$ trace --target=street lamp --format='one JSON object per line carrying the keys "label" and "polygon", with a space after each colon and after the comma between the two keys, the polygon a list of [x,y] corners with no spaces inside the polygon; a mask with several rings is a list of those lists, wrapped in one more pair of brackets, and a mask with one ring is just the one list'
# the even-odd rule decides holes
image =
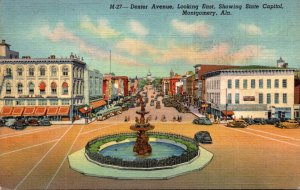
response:
{"label": "street lamp", "polygon": [[84,106],[85,116],[85,124],[89,123],[88,122],[88,118],[87,113],[88,115],[88,109],[87,105]]}

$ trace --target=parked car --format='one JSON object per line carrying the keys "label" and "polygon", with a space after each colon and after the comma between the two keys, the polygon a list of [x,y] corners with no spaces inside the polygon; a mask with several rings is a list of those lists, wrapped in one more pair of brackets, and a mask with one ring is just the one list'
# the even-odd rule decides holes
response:
{"label": "parked car", "polygon": [[194,125],[195,124],[204,125],[212,125],[212,123],[208,118],[204,117],[200,117],[193,120]]}
{"label": "parked car", "polygon": [[195,142],[196,141],[198,143],[206,144],[210,144],[212,143],[212,139],[209,132],[207,131],[200,131],[198,132],[194,135]]}
{"label": "parked car", "polygon": [[251,118],[243,118],[244,121],[249,125],[253,125],[254,123],[253,119]]}
{"label": "parked car", "polygon": [[6,118],[5,125],[5,126],[9,127],[13,127],[16,123],[18,121],[14,118],[8,118],[7,120]]}
{"label": "parked car", "polygon": [[154,106],[154,100],[151,100],[150,105],[150,106]]}
{"label": "parked car", "polygon": [[161,107],[160,101],[157,101],[156,104],[156,109],[160,109]]}
{"label": "parked car", "polygon": [[265,119],[263,118],[255,118],[253,119],[254,123],[255,124],[262,125],[267,124]]}
{"label": "parked car", "polygon": [[50,126],[51,124],[50,120],[47,118],[43,118],[39,120],[39,125],[42,126]]}
{"label": "parked car", "polygon": [[6,126],[5,125],[5,119],[0,119],[0,127]]}
{"label": "parked car", "polygon": [[295,120],[286,120],[288,121],[281,122],[275,125],[276,127],[289,129],[300,128],[300,127],[299,123]]}
{"label": "parked car", "polygon": [[248,122],[247,124],[244,120],[234,120],[234,121],[227,123],[226,127],[227,125],[227,127],[238,128],[244,128],[248,126]]}
{"label": "parked car", "polygon": [[27,121],[29,126],[39,126],[39,122],[38,118],[28,118]]}
{"label": "parked car", "polygon": [[300,118],[295,118],[295,119],[300,125]]}
{"label": "parked car", "polygon": [[279,123],[280,121],[280,119],[276,118],[270,118],[266,120],[266,123],[271,125],[275,125]]}

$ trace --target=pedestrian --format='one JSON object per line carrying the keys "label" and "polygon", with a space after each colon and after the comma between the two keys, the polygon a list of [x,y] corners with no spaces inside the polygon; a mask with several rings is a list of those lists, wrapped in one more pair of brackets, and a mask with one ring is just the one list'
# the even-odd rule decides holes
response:
{"label": "pedestrian", "polygon": [[124,122],[127,122],[127,116],[125,116]]}

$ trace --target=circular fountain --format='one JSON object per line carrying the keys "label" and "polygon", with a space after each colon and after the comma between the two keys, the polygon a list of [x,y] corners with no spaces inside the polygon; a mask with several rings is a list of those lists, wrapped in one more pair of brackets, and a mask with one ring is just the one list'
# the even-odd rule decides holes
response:
{"label": "circular fountain", "polygon": [[123,133],[99,137],[91,140],[86,144],[85,149],[68,156],[71,168],[84,174],[88,175],[121,179],[166,179],[180,175],[195,170],[199,170],[209,163],[213,156],[211,153],[197,145],[193,139],[176,134],[156,132],[148,132],[154,128],[144,116],[149,113],[145,108],[142,98],[140,96],[141,110],[135,112],[140,115],[140,119],[136,117],[136,123],[129,128],[137,133]]}

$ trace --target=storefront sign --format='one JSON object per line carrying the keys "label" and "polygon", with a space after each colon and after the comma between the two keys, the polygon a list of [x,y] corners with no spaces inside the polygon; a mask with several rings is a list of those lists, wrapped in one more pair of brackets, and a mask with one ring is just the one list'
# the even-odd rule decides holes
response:
{"label": "storefront sign", "polygon": [[255,101],[255,96],[244,96],[243,99],[245,101]]}

